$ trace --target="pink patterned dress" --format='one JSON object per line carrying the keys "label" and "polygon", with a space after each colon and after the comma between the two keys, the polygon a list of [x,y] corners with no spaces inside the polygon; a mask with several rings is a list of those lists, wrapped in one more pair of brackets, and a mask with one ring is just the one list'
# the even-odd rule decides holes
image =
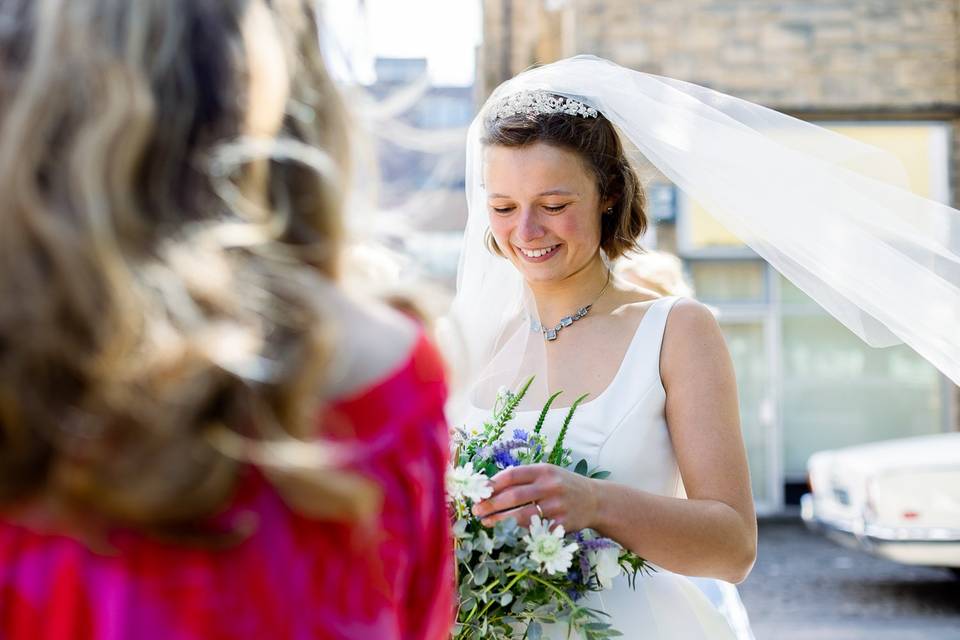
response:
{"label": "pink patterned dress", "polygon": [[4,640],[225,639],[283,639],[430,640],[448,637],[453,615],[454,584],[451,545],[442,481],[448,455],[447,431],[442,412],[445,395],[441,363],[434,350],[422,336],[406,363],[383,380],[358,395],[333,405],[321,420],[321,431],[349,432],[367,455],[352,468],[381,484],[385,496],[378,526],[373,531],[348,524],[312,520],[291,511],[255,469],[246,470],[229,508],[216,520],[255,516],[259,527],[246,541],[224,550],[206,550],[161,543],[128,531],[115,531],[110,538],[114,552],[93,551],[70,535],[40,532],[0,519],[0,637]]}

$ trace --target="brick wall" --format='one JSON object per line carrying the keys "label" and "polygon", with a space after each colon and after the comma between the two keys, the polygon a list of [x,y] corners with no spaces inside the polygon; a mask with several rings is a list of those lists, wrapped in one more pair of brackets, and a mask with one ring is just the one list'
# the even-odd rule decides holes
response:
{"label": "brick wall", "polygon": [[[949,0],[486,0],[484,80],[487,88],[530,65],[577,52],[595,53],[636,69],[685,79],[786,110],[854,109],[891,110],[956,108],[960,94],[960,17],[960,1]],[[508,65],[503,63],[503,43],[509,40]]]}

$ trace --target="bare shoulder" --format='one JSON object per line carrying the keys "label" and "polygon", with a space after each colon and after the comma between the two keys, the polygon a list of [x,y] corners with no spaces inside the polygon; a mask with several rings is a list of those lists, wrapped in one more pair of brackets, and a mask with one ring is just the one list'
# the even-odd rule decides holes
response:
{"label": "bare shoulder", "polygon": [[626,319],[629,324],[636,324],[654,302],[662,297],[657,293],[630,283],[615,280],[615,285],[611,294],[608,304],[611,315]]}
{"label": "bare shoulder", "polygon": [[729,358],[725,341],[714,313],[709,307],[700,302],[690,298],[681,298],[674,303],[668,315],[661,350],[661,374],[666,384],[670,378],[691,376],[697,371],[705,371],[718,366],[724,369]]}
{"label": "bare shoulder", "polygon": [[417,325],[407,317],[378,302],[356,299],[340,292],[335,302],[336,314],[332,320],[335,324],[336,343],[332,369],[325,395],[332,397],[349,395],[374,383],[401,366],[409,356],[419,333]]}
{"label": "bare shoulder", "polygon": [[720,331],[714,312],[707,306],[692,298],[683,297],[677,300],[673,305],[668,315],[664,340],[669,335],[672,339],[681,338],[685,340],[694,339],[705,333]]}

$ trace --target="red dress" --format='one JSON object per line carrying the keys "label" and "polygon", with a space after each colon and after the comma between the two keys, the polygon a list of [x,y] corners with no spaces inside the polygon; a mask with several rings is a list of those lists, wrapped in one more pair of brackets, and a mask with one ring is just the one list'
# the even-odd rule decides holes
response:
{"label": "red dress", "polygon": [[249,539],[224,551],[190,549],[149,540],[132,532],[118,532],[109,539],[118,552],[103,556],[68,535],[40,533],[0,520],[0,640],[94,639],[285,639],[428,640],[448,638],[455,608],[451,542],[444,493],[444,474],[449,453],[447,431],[442,413],[445,391],[440,361],[423,336],[407,361],[389,376],[357,396],[335,404],[321,422],[347,424],[367,455],[352,468],[379,482],[384,491],[383,511],[374,535],[347,524],[311,520],[288,509],[273,488],[253,468],[247,471],[224,518],[256,515],[260,525]]}

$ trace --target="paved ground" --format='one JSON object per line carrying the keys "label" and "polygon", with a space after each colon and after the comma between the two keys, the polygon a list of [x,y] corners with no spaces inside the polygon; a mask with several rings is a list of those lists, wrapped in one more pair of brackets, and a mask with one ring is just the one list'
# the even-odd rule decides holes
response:
{"label": "paved ground", "polygon": [[757,564],[748,579],[739,586],[757,640],[960,640],[960,581],[945,570],[901,565],[841,547],[816,534],[808,532],[798,520],[761,521]]}

